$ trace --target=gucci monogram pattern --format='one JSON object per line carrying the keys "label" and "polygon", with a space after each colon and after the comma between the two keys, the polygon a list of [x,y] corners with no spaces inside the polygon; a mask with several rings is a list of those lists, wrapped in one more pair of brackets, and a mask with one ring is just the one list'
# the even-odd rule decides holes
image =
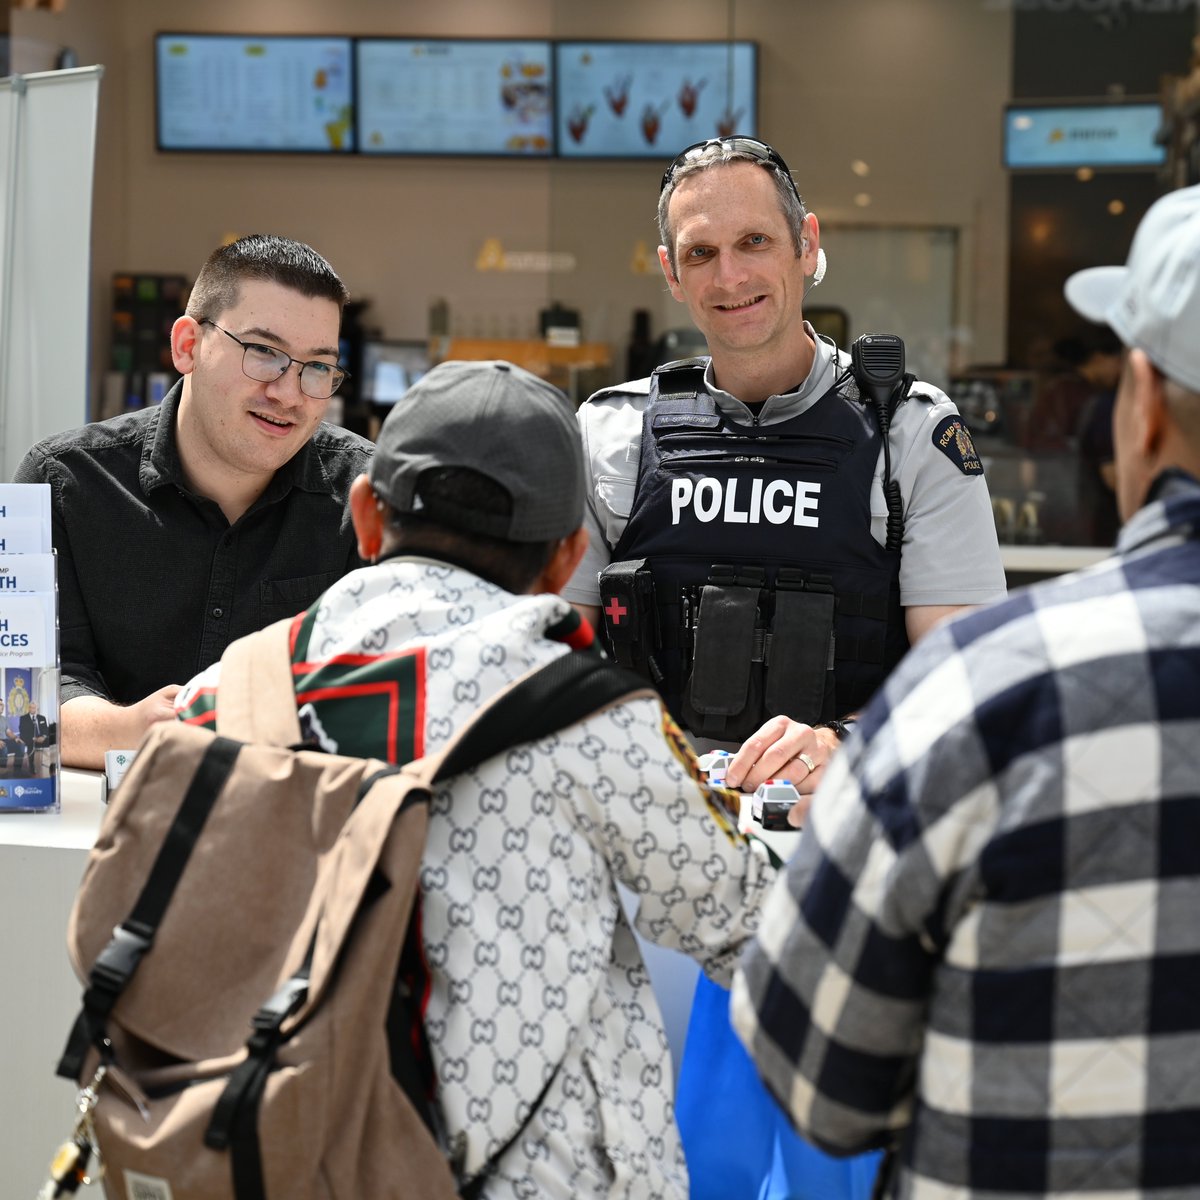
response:
{"label": "gucci monogram pattern", "polygon": [[[673,1117],[671,1063],[658,1005],[614,885],[620,880],[639,896],[638,929],[645,937],[694,956],[714,978],[728,984],[739,951],[754,931],[771,871],[735,832],[726,814],[665,737],[669,720],[657,700],[643,698],[620,704],[541,742],[517,747],[436,791],[421,875],[425,951],[432,978],[426,1022],[452,1156],[464,1178],[474,1175],[512,1134],[553,1075],[553,1081],[521,1139],[505,1153],[484,1193],[488,1198],[687,1196],[687,1173]],[[365,659],[384,674],[419,647],[424,656],[422,724],[413,741],[433,753],[491,694],[569,648],[546,635],[570,610],[556,596],[515,597],[460,569],[424,560],[397,559],[353,573],[327,593],[305,619],[296,654],[311,669],[341,663],[361,680]],[[385,756],[361,728],[337,739],[340,752]],[[313,701],[310,715],[326,733],[339,727],[327,701]],[[210,674],[189,691],[192,704],[213,686]]]}

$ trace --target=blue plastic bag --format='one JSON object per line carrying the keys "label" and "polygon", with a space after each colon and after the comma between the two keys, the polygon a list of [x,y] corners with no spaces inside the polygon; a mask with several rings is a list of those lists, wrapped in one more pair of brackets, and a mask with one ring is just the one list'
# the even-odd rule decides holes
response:
{"label": "blue plastic bag", "polygon": [[676,1095],[676,1114],[689,1169],[691,1200],[869,1200],[882,1155],[878,1152],[847,1159],[829,1157],[798,1136],[763,1084],[729,1022],[729,992],[701,975],[696,987]]}

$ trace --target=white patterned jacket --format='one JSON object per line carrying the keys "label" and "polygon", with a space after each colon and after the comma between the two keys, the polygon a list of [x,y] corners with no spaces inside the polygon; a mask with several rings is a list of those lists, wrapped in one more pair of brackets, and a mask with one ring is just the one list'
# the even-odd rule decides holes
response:
{"label": "white patterned jacket", "polygon": [[[671,1066],[660,1011],[615,886],[619,880],[641,899],[635,923],[643,937],[693,956],[715,980],[728,985],[739,951],[754,932],[773,870],[749,849],[715,794],[703,783],[690,750],[657,700],[641,698],[619,704],[555,736],[497,757],[441,788],[434,797],[421,879],[424,947],[432,978],[426,1023],[453,1160],[466,1181],[512,1134],[554,1073],[549,1090],[521,1138],[502,1156],[484,1193],[488,1197],[687,1197],[688,1176],[674,1120]],[[296,621],[293,657],[301,716],[337,751],[402,762],[439,748],[480,703],[520,676],[591,637],[567,603],[554,595],[514,596],[458,567],[416,558],[395,558],[347,575]],[[187,720],[210,720],[217,670],[212,667],[182,692],[176,705]]]}

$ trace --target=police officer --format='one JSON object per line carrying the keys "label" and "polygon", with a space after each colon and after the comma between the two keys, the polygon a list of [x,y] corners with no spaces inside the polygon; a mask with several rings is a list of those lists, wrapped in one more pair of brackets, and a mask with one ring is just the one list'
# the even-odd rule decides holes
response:
{"label": "police officer", "polygon": [[[669,288],[706,338],[710,355],[595,394],[578,412],[589,469],[589,552],[563,594],[600,627],[616,657],[651,677],[683,724],[699,738],[746,745],[730,781],[748,790],[784,769],[804,794],[812,791],[845,729],[841,720],[862,705],[913,641],[955,609],[999,599],[1006,587],[982,465],[952,402],[941,391],[910,378],[878,405],[856,384],[848,356],[816,334],[801,312],[806,291],[826,268],[817,218],[807,212],[783,159],[764,142],[741,136],[712,139],[684,150],[664,173],[659,201],[660,261]],[[891,515],[884,482],[893,483]]]}

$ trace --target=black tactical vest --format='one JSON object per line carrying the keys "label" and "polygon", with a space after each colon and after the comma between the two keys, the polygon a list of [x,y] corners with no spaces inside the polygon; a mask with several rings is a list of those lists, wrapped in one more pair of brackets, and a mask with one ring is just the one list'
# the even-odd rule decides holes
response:
{"label": "black tactical vest", "polygon": [[803,413],[781,423],[740,425],[721,412],[703,386],[705,359],[668,364],[655,372],[644,416],[639,470],[629,522],[601,579],[604,637],[614,658],[650,677],[681,724],[698,736],[727,740],[743,739],[771,716],[782,713],[810,723],[850,713],[864,704],[908,648],[898,589],[899,554],[878,545],[869,528],[871,484],[881,447],[878,421],[849,374]]}

